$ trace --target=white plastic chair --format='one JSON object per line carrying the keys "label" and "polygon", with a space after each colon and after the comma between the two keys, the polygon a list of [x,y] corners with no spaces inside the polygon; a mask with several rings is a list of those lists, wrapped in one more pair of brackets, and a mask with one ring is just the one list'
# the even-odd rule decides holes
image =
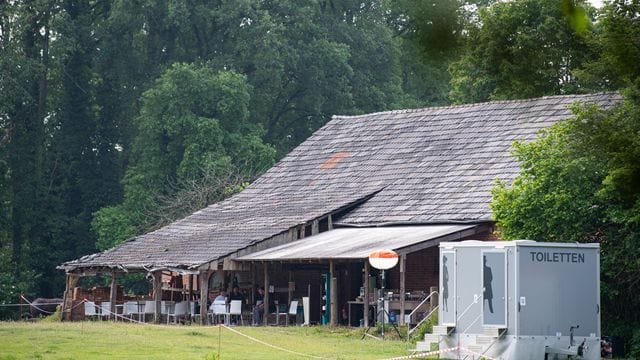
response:
{"label": "white plastic chair", "polygon": [[84,312],[85,318],[90,318],[92,317],[97,318],[99,314],[96,310],[96,306],[95,302],[91,301],[85,301],[84,304]]}
{"label": "white plastic chair", "polygon": [[138,315],[138,321],[141,317],[141,315],[145,312],[141,309],[140,308],[145,305],[141,305],[136,301],[127,301],[123,306],[123,317],[127,317],[133,320],[133,315]]}
{"label": "white plastic chair", "polygon": [[289,308],[287,312],[280,312],[280,303],[279,305],[276,301],[276,307],[277,311],[276,316],[276,325],[279,325],[279,321],[281,316],[284,317],[285,321],[284,325],[288,325],[289,323],[289,317],[290,315],[294,315],[294,317],[297,313],[298,300],[292,300],[290,304]]}
{"label": "white plastic chair", "polygon": [[167,316],[167,323],[168,325],[171,319],[172,318],[173,318],[173,322],[177,324],[179,318],[186,315],[187,313],[187,302],[184,301],[176,303],[173,307],[173,311],[168,313]]}
{"label": "white plastic chair", "polygon": [[296,300],[292,300],[290,304],[290,305],[287,318],[287,325],[288,325],[290,321],[289,316],[293,316],[294,320],[296,318],[298,305],[298,301]]}
{"label": "white plastic chair", "polygon": [[190,309],[189,313],[191,317],[191,320],[194,321],[198,322],[200,318],[200,314],[198,313],[196,313],[196,303],[195,301],[191,301],[190,304]]}
{"label": "white plastic chair", "polygon": [[155,316],[156,302],[155,300],[146,300],[144,304],[144,310],[143,321],[146,322],[146,316],[147,314],[151,314],[151,316]]}
{"label": "white plastic chair", "polygon": [[230,302],[230,306],[229,311],[227,315],[227,324],[231,324],[230,318],[232,315],[236,315],[240,317],[240,321],[243,326],[244,324],[242,316],[242,301],[240,300],[231,300]]}
{"label": "white plastic chair", "polygon": [[103,301],[100,306],[100,314],[101,318],[109,318],[111,313],[111,302],[109,301]]}
{"label": "white plastic chair", "polygon": [[168,314],[173,312],[173,309],[175,305],[175,302],[171,301],[161,301],[161,314],[164,315],[168,315]]}
{"label": "white plastic chair", "polygon": [[220,316],[224,317],[222,319],[226,318],[227,311],[226,308],[226,304],[223,302],[213,302],[211,305],[209,310],[210,322],[212,324],[216,323],[215,320]]}

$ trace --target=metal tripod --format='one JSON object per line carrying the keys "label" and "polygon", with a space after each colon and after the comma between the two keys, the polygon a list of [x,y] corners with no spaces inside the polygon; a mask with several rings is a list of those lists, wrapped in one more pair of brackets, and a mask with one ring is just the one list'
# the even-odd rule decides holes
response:
{"label": "metal tripod", "polygon": [[[385,317],[390,317],[388,312],[386,311],[385,304],[386,301],[384,296],[385,276],[385,270],[382,270],[381,273],[382,282],[381,280],[382,285],[381,289],[382,295],[377,301],[383,305],[379,308],[376,313],[376,319],[381,318],[381,324],[382,322],[381,331],[381,337],[384,341],[385,331],[385,320],[384,322]],[[400,339],[403,339],[395,323],[390,322],[397,334]],[[371,325],[365,331],[361,339],[364,339],[365,336],[374,336],[367,333],[371,329]],[[364,316],[370,315],[368,309],[364,309]]]}

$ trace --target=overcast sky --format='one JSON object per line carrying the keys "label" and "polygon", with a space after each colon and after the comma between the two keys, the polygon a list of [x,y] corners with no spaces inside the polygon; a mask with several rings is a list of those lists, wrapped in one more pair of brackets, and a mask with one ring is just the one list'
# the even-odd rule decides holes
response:
{"label": "overcast sky", "polygon": [[598,8],[602,6],[603,1],[601,0],[589,0],[589,1],[593,6]]}

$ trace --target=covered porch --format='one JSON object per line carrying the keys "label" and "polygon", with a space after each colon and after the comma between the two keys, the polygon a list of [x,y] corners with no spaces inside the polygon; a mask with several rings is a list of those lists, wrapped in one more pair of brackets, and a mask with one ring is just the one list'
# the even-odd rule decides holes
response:
{"label": "covered porch", "polygon": [[[132,316],[126,306],[134,301],[139,304],[136,319],[145,321],[168,322],[173,314],[172,322],[195,322],[206,324],[209,318],[209,305],[221,290],[229,291],[237,286],[242,294],[243,323],[251,323],[257,292],[261,286],[265,289],[264,303],[269,305],[262,315],[262,324],[282,324],[294,320],[299,323],[353,326],[370,326],[376,322],[377,300],[384,296],[387,300],[387,309],[397,323],[414,322],[418,319],[406,317],[419,306],[424,306],[426,311],[435,306],[435,302],[421,303],[438,285],[438,244],[442,241],[456,241],[470,239],[488,239],[491,235],[491,224],[478,224],[331,228],[311,227],[311,234],[303,238],[303,232],[295,229],[273,241],[281,243],[265,249],[244,249],[226,257],[195,267],[126,268],[117,266],[68,271],[63,314],[64,320],[77,320],[84,318],[78,313],[79,302],[90,298],[100,308],[106,302],[108,318],[115,319]],[[395,250],[400,256],[399,264],[387,272],[383,295],[380,272],[368,266],[369,253],[383,248]],[[101,299],[79,295],[76,286],[80,277],[97,274],[111,275],[110,287],[101,289]],[[150,293],[138,295],[123,294],[118,282],[123,273],[137,272],[145,274],[151,285]],[[292,301],[296,301],[299,309],[288,315]],[[181,312],[176,315],[177,303]]]}

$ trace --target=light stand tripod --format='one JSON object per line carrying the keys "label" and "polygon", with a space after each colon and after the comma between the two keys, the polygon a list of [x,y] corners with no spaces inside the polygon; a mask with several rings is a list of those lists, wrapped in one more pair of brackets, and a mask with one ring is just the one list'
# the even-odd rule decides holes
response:
{"label": "light stand tripod", "polygon": [[[384,291],[385,287],[385,270],[381,270],[381,296],[378,300],[378,303],[381,303],[381,308],[379,305],[376,315],[376,319],[381,318],[381,337],[384,341],[385,333],[385,317],[390,317],[386,309],[385,302],[386,302],[385,297]],[[390,325],[391,324],[395,330],[399,338],[402,339],[402,337],[395,323],[390,321]],[[373,336],[367,333],[371,327],[370,325],[365,331],[361,339],[364,339],[365,336]],[[364,309],[364,316],[368,316],[368,309]]]}

